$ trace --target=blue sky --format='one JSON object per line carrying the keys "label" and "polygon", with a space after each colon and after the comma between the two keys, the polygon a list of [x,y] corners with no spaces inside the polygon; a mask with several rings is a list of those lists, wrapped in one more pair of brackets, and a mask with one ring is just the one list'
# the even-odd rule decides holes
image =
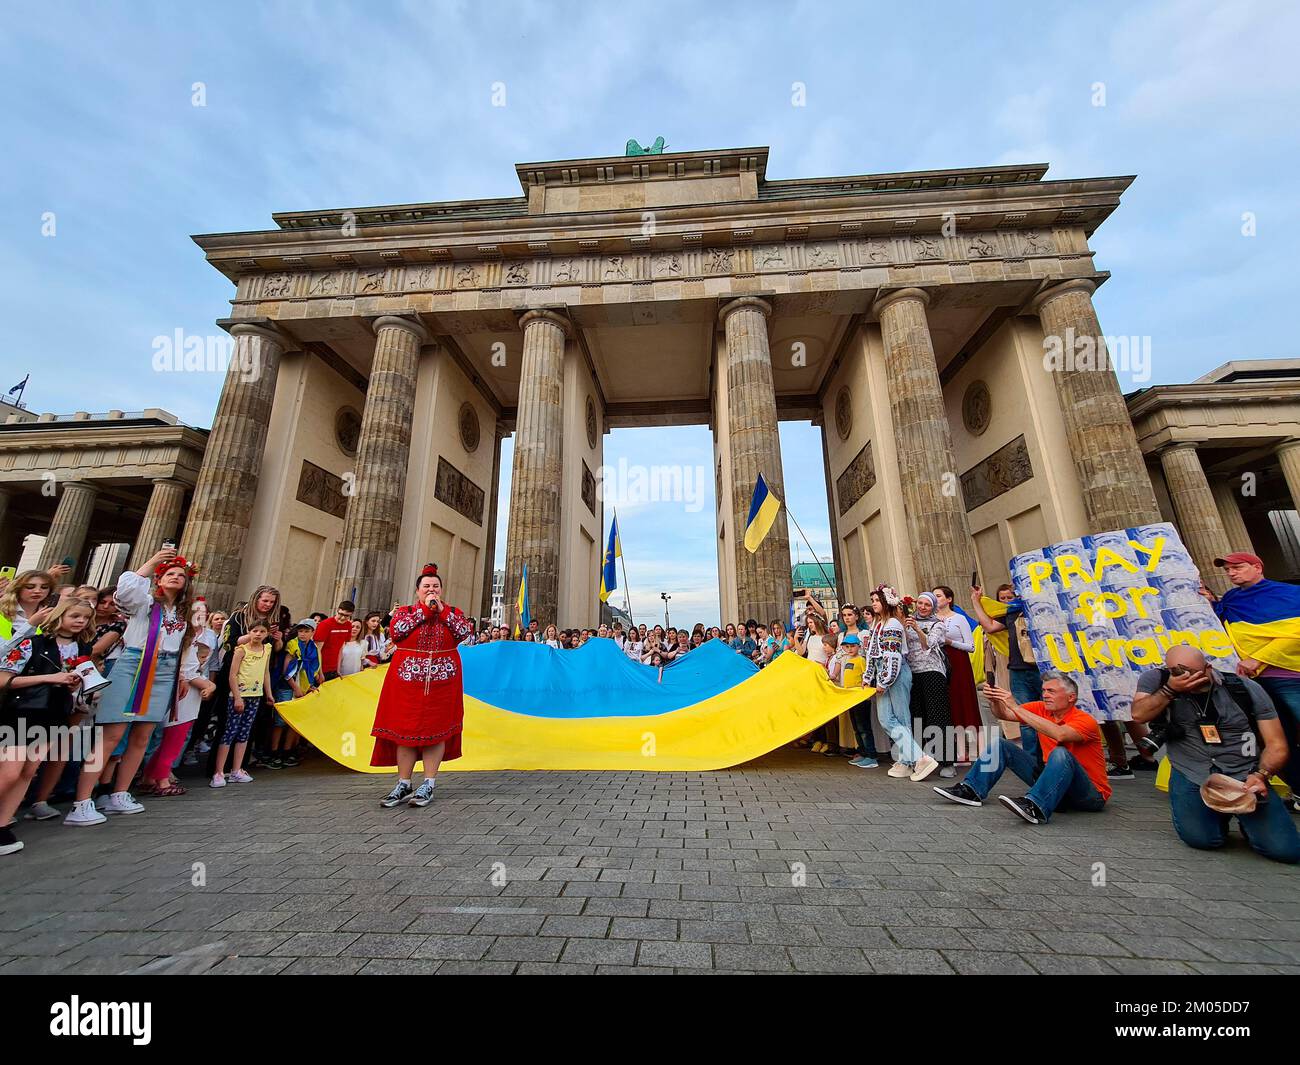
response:
{"label": "blue sky", "polygon": [[[189,234],[270,227],[270,212],[518,194],[514,162],[619,153],[626,139],[664,136],[676,150],[770,144],[770,178],[1030,162],[1050,163],[1049,177],[1138,174],[1119,211],[1096,235],[1097,263],[1116,275],[1096,297],[1106,333],[1151,337],[1153,382],[1188,380],[1233,357],[1295,356],[1292,251],[1297,233],[1295,116],[1300,110],[1300,14],[1294,5],[1258,3],[1049,4],[671,3],[639,6],[543,3],[227,3],[219,5],[9,3],[0,37],[0,129],[7,158],[0,187],[1,389],[31,370],[30,407],[59,412],[164,406],[193,424],[209,425],[220,375],[154,373],[152,339],[178,330],[205,336],[225,313],[231,285],[204,263]],[[698,512],[667,503],[626,513],[623,531],[635,606],[669,589],[683,619],[717,617],[712,499]],[[820,552],[830,551],[819,438],[808,426],[781,427],[790,505]],[[707,429],[617,431],[606,438],[607,462],[659,453],[668,462],[710,463]],[[490,105],[494,82],[505,83],[507,106]],[[793,83],[806,85],[806,107],[792,106]],[[206,107],[192,106],[193,83],[205,84]],[[1256,234],[1241,232],[1248,211]],[[41,234],[51,212],[55,235]]]}

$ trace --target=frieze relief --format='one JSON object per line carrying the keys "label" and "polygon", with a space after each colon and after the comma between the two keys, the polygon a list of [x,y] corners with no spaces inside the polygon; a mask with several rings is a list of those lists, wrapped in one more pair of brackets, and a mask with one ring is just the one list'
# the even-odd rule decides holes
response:
{"label": "frieze relief", "polygon": [[839,513],[841,517],[849,511],[877,483],[872,445],[869,440],[836,480],[836,491]]}
{"label": "frieze relief", "polygon": [[959,231],[951,236],[940,233],[854,236],[839,240],[799,241],[742,247],[693,247],[680,250],[624,254],[601,253],[499,261],[456,261],[408,263],[386,267],[363,266],[332,270],[274,271],[250,277],[246,297],[254,300],[327,299],[419,292],[467,291],[503,287],[546,287],[555,285],[612,284],[641,281],[691,279],[750,273],[784,273],[804,271],[831,271],[950,262],[980,262],[1066,254],[1051,229]]}
{"label": "frieze relief", "polygon": [[1025,437],[1021,435],[1005,445],[961,475],[960,481],[967,512],[971,511],[1032,478],[1033,471]]}

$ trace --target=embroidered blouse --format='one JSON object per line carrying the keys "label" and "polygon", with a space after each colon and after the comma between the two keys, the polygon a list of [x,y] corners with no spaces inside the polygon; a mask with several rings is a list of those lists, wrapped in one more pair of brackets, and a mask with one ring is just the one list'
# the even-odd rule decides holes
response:
{"label": "embroidered blouse", "polygon": [[865,654],[866,664],[863,680],[864,685],[883,690],[888,689],[899,677],[903,663],[904,631],[902,624],[897,618],[891,618],[872,624]]}
{"label": "embroidered blouse", "polygon": [[[155,600],[151,593],[151,581],[134,572],[128,571],[120,575],[115,594],[115,600],[121,612],[127,616],[127,626],[123,641],[125,648],[139,650],[144,648],[149,631],[151,608]],[[180,617],[177,608],[162,603],[162,623],[159,651],[164,654],[179,654],[187,625],[186,618]]]}

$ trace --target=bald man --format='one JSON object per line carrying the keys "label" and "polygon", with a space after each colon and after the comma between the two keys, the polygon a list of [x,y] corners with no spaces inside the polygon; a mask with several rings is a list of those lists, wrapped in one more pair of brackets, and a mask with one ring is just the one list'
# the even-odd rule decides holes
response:
{"label": "bald man", "polygon": [[1213,772],[1238,780],[1256,796],[1258,805],[1254,812],[1236,815],[1250,847],[1267,858],[1288,863],[1300,863],[1300,834],[1280,798],[1272,794],[1267,781],[1287,762],[1287,739],[1267,693],[1255,681],[1214,670],[1199,649],[1180,644],[1166,652],[1164,669],[1154,668],[1141,673],[1133,703],[1133,721],[1150,722],[1164,715],[1168,722],[1166,751],[1171,763],[1169,794],[1173,824],[1180,839],[1197,849],[1219,849],[1226,844],[1231,816],[1207,807],[1200,789]]}

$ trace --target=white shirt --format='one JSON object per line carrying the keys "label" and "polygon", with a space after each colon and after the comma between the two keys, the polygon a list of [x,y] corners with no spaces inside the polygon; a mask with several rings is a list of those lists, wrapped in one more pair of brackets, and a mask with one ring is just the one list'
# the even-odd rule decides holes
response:
{"label": "white shirt", "polygon": [[340,650],[338,665],[338,672],[340,676],[352,675],[360,672],[363,668],[362,662],[366,652],[366,643],[356,641],[347,641]]}
{"label": "white shirt", "polygon": [[830,653],[823,642],[822,637],[810,630],[806,636],[806,657],[816,664],[824,666],[830,657]]}
{"label": "white shirt", "polygon": [[192,722],[198,717],[202,700],[199,691],[189,683],[193,679],[203,677],[204,673],[198,661],[197,638],[190,644],[180,662],[179,676],[180,692],[177,704],[177,717],[175,721],[169,719],[165,721],[166,728]]}
{"label": "white shirt", "polygon": [[[154,601],[151,591],[151,581],[134,572],[128,571],[120,575],[115,594],[115,599],[120,611],[129,618],[123,642],[126,648],[143,649],[148,636],[151,608]],[[164,603],[159,652],[174,654],[179,653],[187,625],[187,620],[180,617],[175,607],[168,607]]]}
{"label": "white shirt", "polygon": [[948,634],[948,645],[955,649],[969,653],[974,651],[974,641],[972,629],[964,617],[954,611],[951,615],[941,620]]}

